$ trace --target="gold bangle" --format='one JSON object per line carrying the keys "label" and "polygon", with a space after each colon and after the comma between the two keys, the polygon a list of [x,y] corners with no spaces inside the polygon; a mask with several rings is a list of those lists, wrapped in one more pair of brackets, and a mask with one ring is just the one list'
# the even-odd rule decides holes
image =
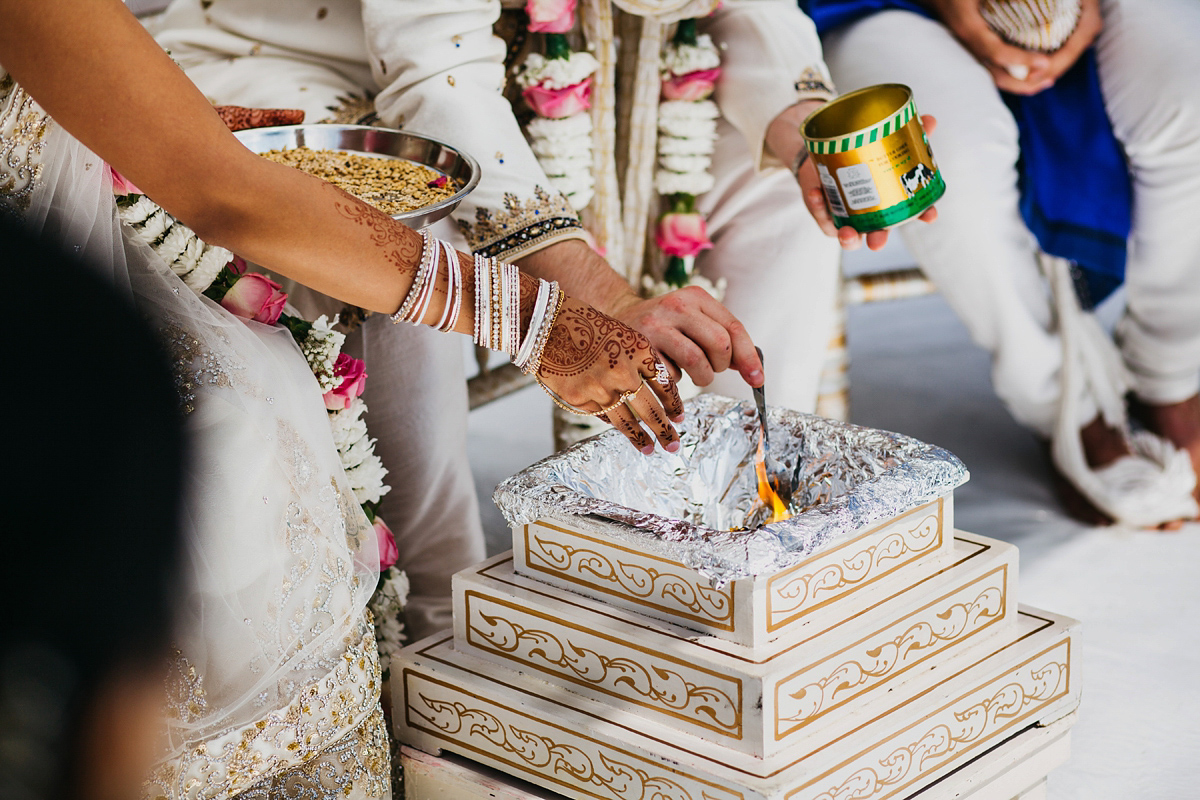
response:
{"label": "gold bangle", "polygon": [[559,408],[581,416],[591,416],[594,412],[589,411],[572,405],[559,396],[539,378],[536,380],[538,384]]}

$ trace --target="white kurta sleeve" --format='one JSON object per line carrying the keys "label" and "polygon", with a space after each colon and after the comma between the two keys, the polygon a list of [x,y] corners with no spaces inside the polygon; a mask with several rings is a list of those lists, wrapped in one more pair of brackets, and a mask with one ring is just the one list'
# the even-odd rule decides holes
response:
{"label": "white kurta sleeve", "polygon": [[375,101],[381,122],[439,138],[473,155],[483,168],[480,183],[454,214],[473,251],[510,261],[566,238],[583,238],[583,228],[564,196],[552,189],[522,133],[507,100],[503,97],[505,43],[491,31],[501,9],[498,0],[361,0],[371,69],[381,90]]}
{"label": "white kurta sleeve", "polygon": [[702,23],[702,28],[722,49],[722,75],[714,95],[723,116],[746,138],[758,168],[781,163],[763,147],[767,128],[773,119],[786,108],[805,99],[833,97],[833,85],[823,58],[821,46],[814,24],[798,7],[795,0],[726,0],[721,9]]}

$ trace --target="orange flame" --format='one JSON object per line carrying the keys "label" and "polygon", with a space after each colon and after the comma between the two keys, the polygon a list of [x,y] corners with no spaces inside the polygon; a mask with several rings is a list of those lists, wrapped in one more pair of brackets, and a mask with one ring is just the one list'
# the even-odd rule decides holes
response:
{"label": "orange flame", "polygon": [[772,512],[767,524],[789,519],[793,516],[787,509],[783,501],[772,486],[767,475],[763,434],[760,430],[758,448],[755,463],[755,469],[757,480],[758,496],[765,506],[770,508]]}

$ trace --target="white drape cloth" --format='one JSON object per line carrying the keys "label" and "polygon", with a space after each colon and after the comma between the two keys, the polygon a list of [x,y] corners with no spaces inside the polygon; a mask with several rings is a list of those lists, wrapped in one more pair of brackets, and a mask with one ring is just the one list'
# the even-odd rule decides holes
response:
{"label": "white drape cloth", "polygon": [[[168,686],[167,751],[148,791],[171,798],[226,798],[322,760],[324,752],[340,744],[336,782],[354,783],[355,798],[388,794],[387,750],[379,710],[379,671],[373,635],[363,615],[378,576],[378,547],[371,527],[347,485],[315,378],[287,330],[242,321],[185,286],[147,246],[123,239],[105,163],[58,126],[0,73],[0,187],[12,188],[5,178],[16,173],[30,191],[24,197],[0,190],[0,213],[14,211],[32,228],[54,237],[130,293],[139,310],[155,322],[172,362],[195,452],[186,476],[185,545],[179,626]],[[80,374],[80,402],[86,402],[87,376]],[[74,309],[83,331],[88,310]]]}

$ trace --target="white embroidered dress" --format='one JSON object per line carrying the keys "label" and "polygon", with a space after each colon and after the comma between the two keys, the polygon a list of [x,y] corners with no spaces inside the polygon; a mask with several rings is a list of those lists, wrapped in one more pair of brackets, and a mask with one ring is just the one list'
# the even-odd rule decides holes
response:
{"label": "white embroidered dress", "polygon": [[[389,753],[379,700],[380,680],[376,646],[364,609],[377,580],[378,553],[374,533],[345,481],[316,381],[287,330],[242,321],[186,287],[148,247],[124,238],[116,214],[110,178],[103,162],[57,125],[0,68],[0,213],[14,215],[77,252],[124,290],[159,329],[172,360],[195,451],[188,471],[181,615],[168,690],[166,751],[146,789],[147,797],[210,798],[287,796],[360,798],[389,796]],[[86,402],[87,376],[80,374],[80,402]],[[81,330],[86,330],[86,308],[76,311]]]}

